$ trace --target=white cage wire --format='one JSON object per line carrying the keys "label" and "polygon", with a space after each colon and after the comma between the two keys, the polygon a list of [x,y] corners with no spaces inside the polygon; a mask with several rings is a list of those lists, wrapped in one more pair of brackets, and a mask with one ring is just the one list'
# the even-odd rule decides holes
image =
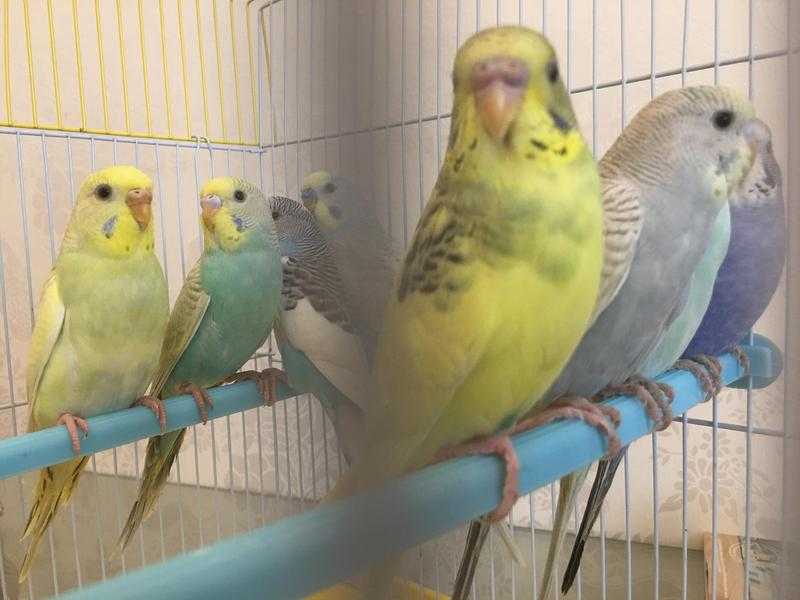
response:
{"label": "white cage wire", "polygon": [[[790,0],[249,0],[136,0],[99,1],[3,0],[3,100],[0,104],[0,176],[7,200],[0,204],[0,307],[1,313],[0,436],[24,433],[27,411],[24,390],[25,355],[37,294],[55,256],[76,187],[88,171],[110,164],[133,163],[154,177],[159,231],[156,242],[173,297],[201,248],[196,199],[200,184],[210,176],[231,173],[253,180],[267,192],[297,197],[304,174],[322,168],[351,177],[369,192],[393,237],[406,244],[435,179],[446,145],[451,99],[450,66],[457,47],[474,31],[499,24],[523,23],[544,32],[556,47],[582,130],[599,158],[635,112],[659,92],[695,83],[724,83],[747,93],[773,132],[776,155],[786,174],[788,165]],[[72,504],[54,522],[30,580],[18,591],[15,579],[21,548],[17,541],[28,510],[33,474],[1,481],[0,588],[4,599],[45,597],[195,548],[304,508],[327,492],[343,467],[331,427],[315,400],[305,396],[193,428],[155,514],[120,560],[108,561],[108,553],[135,493],[144,441],[97,455]],[[753,539],[782,541],[784,416],[787,397],[782,379],[763,391],[727,391],[710,405],[697,408],[663,434],[634,443],[607,503],[571,598],[706,598],[702,533],[709,532],[713,548],[723,532],[743,538],[748,573],[753,569]],[[536,597],[537,560],[524,571],[507,560],[493,541],[479,568],[474,598]],[[549,486],[521,501],[510,518],[530,555],[541,557],[546,549],[557,487]],[[433,589],[449,594],[461,548],[462,531],[421,548],[408,569]],[[783,287],[757,328],[784,347],[787,306]],[[254,359],[259,366],[280,363],[271,345]],[[709,585],[716,596],[718,555],[711,552]],[[791,206],[788,178],[783,193]]]}

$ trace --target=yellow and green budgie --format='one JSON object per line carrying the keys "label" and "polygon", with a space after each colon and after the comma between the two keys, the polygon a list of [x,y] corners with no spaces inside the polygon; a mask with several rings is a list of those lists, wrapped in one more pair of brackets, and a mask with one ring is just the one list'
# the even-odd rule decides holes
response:
{"label": "yellow and green budgie", "polygon": [[[161,398],[188,392],[194,396],[204,422],[210,400],[204,388],[247,377],[254,379],[268,403],[274,400],[277,381],[284,378],[281,371],[267,368],[264,372],[248,371],[234,375],[269,338],[279,307],[282,277],[276,230],[268,203],[260,190],[248,181],[232,177],[218,177],[207,182],[201,190],[204,251],[194,268],[189,272],[171,313],[150,393]],[[182,429],[149,439],[139,492],[120,537],[118,549],[123,550],[141,523],[152,511],[182,444],[186,430]]]}
{"label": "yellow and green budgie", "polygon": [[388,305],[376,361],[376,383],[386,402],[369,416],[367,453],[337,488],[336,495],[356,491],[382,480],[426,465],[453,452],[446,450],[480,438],[483,442],[461,446],[461,452],[493,452],[507,460],[504,498],[492,518],[506,515],[516,498],[516,458],[507,435],[518,419],[538,401],[562,369],[589,324],[598,295],[603,255],[603,224],[597,168],[577,125],[552,47],[542,35],[522,27],[500,27],[475,34],[458,50],[453,71],[454,101],[448,149],[434,189],[418,225],[397,286]]}
{"label": "yellow and green budgie", "polygon": [[[115,166],[90,174],[82,184],[53,269],[42,290],[29,351],[26,385],[30,409],[29,432],[61,424],[67,427],[76,456],[80,454],[79,429],[88,434],[88,417],[129,407],[143,396],[154,372],[167,321],[169,305],[165,276],[154,252],[152,212],[152,183],[149,177],[132,166]],[[19,575],[21,582],[28,576],[39,542],[58,509],[71,498],[88,457],[82,457],[41,470],[23,539],[31,538]],[[159,408],[148,398],[141,401],[159,414]]]}

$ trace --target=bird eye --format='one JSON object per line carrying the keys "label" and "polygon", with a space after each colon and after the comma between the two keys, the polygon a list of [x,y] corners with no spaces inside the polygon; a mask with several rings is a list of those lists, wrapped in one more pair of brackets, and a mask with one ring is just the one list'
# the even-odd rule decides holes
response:
{"label": "bird eye", "polygon": [[238,202],[244,202],[246,197],[245,193],[241,190],[237,189],[234,193],[234,199]]}
{"label": "bird eye", "polygon": [[559,71],[557,63],[555,61],[551,61],[546,68],[547,77],[550,82],[554,84],[558,80],[559,76]]}
{"label": "bird eye", "polygon": [[712,122],[715,128],[720,130],[724,130],[728,128],[734,121],[734,113],[729,110],[719,110],[714,113],[712,117]]}
{"label": "bird eye", "polygon": [[108,200],[112,195],[112,189],[110,185],[106,184],[101,184],[96,187],[95,192],[96,197],[102,200]]}
{"label": "bird eye", "polygon": [[323,188],[326,193],[330,194],[335,192],[336,190],[336,186],[333,182],[329,182],[325,184],[324,188]]}
{"label": "bird eye", "polygon": [[275,210],[273,210],[271,214],[273,220],[277,220],[278,219],[280,215],[279,211]]}
{"label": "bird eye", "polygon": [[340,208],[336,205],[330,205],[328,208],[329,214],[335,219],[340,219],[342,214]]}

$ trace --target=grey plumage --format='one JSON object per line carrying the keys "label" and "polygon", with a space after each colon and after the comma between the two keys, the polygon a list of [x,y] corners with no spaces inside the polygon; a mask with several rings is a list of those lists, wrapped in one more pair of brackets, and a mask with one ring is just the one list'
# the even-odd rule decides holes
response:
{"label": "grey plumage", "polygon": [[334,177],[324,171],[309,174],[304,180],[301,195],[304,204],[315,217],[331,248],[343,283],[345,296],[356,330],[363,341],[370,361],[374,355],[383,318],[383,313],[397,273],[399,269],[402,251],[388,234],[378,218],[376,205],[349,180],[339,176]]}

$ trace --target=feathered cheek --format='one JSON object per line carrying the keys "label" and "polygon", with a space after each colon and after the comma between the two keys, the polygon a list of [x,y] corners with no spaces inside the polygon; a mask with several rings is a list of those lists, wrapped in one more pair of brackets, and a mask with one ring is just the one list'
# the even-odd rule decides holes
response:
{"label": "feathered cheek", "polygon": [[106,220],[102,226],[101,230],[106,239],[110,239],[114,234],[116,227],[118,219],[118,215],[114,215]]}
{"label": "feathered cheek", "polygon": [[237,247],[246,234],[246,226],[240,217],[234,216],[230,216],[230,218],[221,218],[217,220],[214,234],[219,245],[226,251],[232,251]]}

